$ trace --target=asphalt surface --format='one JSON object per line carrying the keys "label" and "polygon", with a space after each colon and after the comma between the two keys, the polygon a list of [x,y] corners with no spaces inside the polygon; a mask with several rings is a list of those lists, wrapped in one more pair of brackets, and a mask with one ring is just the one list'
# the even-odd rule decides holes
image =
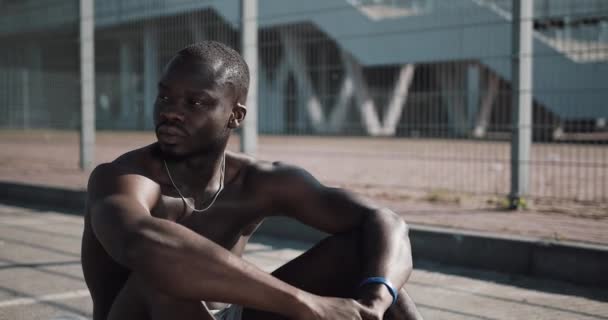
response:
{"label": "asphalt surface", "polygon": [[[83,224],[83,217],[45,209],[0,205],[0,319],[90,319],[92,304],[80,269],[80,240]],[[496,273],[438,265],[426,262],[416,261],[416,268],[411,277],[407,288],[426,319],[608,319],[608,293],[595,289],[576,286],[561,282],[503,275]],[[311,243],[289,241],[258,235],[247,248],[245,258],[268,272],[309,248]]]}

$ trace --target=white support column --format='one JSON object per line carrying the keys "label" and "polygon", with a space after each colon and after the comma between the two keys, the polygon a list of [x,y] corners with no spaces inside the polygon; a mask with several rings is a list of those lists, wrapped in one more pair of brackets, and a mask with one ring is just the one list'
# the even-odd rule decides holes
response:
{"label": "white support column", "polygon": [[[318,94],[322,110],[323,110],[325,114],[329,111],[324,109],[323,106],[327,106],[328,104],[329,84],[330,83],[329,78],[328,65],[329,61],[328,56],[328,51],[325,44],[322,44],[316,49],[315,56],[316,61],[312,64],[317,64],[316,67],[318,75]],[[327,128],[324,129],[327,130]]]}
{"label": "white support column", "polygon": [[22,91],[21,89],[22,97],[22,123],[23,129],[29,129],[30,107],[30,80],[29,71],[26,67],[21,69]]}
{"label": "white support column", "polygon": [[80,67],[81,109],[80,142],[80,167],[83,171],[91,169],[94,163],[95,131],[95,72],[94,65],[95,61],[94,42],[94,4],[93,0],[80,0]]}
{"label": "white support column", "polygon": [[120,104],[119,121],[124,122],[129,122],[129,120],[133,120],[132,117],[136,108],[133,97],[134,97],[133,75],[133,54],[132,45],[128,39],[121,39],[120,44],[120,59],[119,63],[120,71],[120,76],[119,80],[120,84]]}
{"label": "white support column", "polygon": [[414,75],[415,69],[414,64],[408,64],[403,66],[402,66],[389,104],[388,109],[385,115],[383,123],[383,134],[389,136],[394,136],[405,104]]}
{"label": "white support column", "polygon": [[604,21],[606,20],[600,22],[598,27],[599,29],[598,38],[598,42],[603,43],[608,43],[608,21]]}
{"label": "white support column", "polygon": [[480,83],[480,68],[478,64],[472,63],[467,66],[467,92],[466,103],[467,129],[473,127],[476,115],[479,109]]}
{"label": "white support column", "polygon": [[344,78],[338,97],[336,104],[333,108],[329,120],[329,128],[331,132],[336,133],[340,132],[344,125],[346,119],[348,108],[354,93],[354,85],[353,80],[351,75],[345,73]]}
{"label": "white support column", "polygon": [[602,131],[606,129],[607,125],[607,123],[606,118],[602,117],[598,118],[596,118],[595,123],[595,128],[598,130],[602,130]]}
{"label": "white support column", "polygon": [[277,124],[274,124],[274,127],[281,133],[286,133],[287,128],[287,124],[285,120],[286,112],[284,102],[285,104],[285,92],[286,88],[287,80],[289,76],[290,68],[288,64],[284,58],[280,64],[276,72],[274,73],[275,75],[274,81],[270,81],[269,85],[270,103],[272,107],[276,110],[276,118]]}
{"label": "white support column", "polygon": [[14,94],[15,90],[12,90],[12,85],[15,81],[13,75],[13,71],[14,67],[10,67],[12,48],[4,51],[0,51],[0,59],[5,59],[7,65],[1,66],[0,64],[0,108],[4,113],[5,115],[3,119],[0,119],[0,123],[8,127],[12,127],[13,125],[12,98]]}
{"label": "white support column", "polygon": [[250,74],[249,90],[247,102],[247,116],[243,124],[240,147],[241,151],[248,154],[255,155],[257,151],[258,129],[258,115],[257,111],[258,95],[258,83],[257,85],[258,74],[258,0],[241,0],[241,24],[242,28],[241,33],[242,37],[241,46],[243,56],[248,65]]}
{"label": "white support column", "polygon": [[346,72],[352,77],[355,89],[355,96],[367,133],[373,136],[377,136],[381,134],[382,130],[379,118],[376,111],[374,101],[370,94],[366,84],[361,66],[347,53],[343,53],[342,56],[344,60],[346,68]]}
{"label": "white support column", "polygon": [[[0,111],[5,115],[3,119],[0,119],[0,125],[8,127],[10,126],[10,112],[8,100],[8,84],[10,83],[9,76],[9,70],[5,67],[0,64]],[[10,50],[5,50],[5,52],[0,52],[0,59],[8,63],[8,51]]]}
{"label": "white support column", "polygon": [[499,84],[499,78],[490,72],[488,81],[487,90],[482,100],[481,105],[480,111],[479,111],[474,131],[473,136],[477,138],[481,138],[485,136],[487,128],[488,123],[489,123],[495,101],[498,94]]}
{"label": "white support column", "polygon": [[188,16],[188,21],[190,30],[193,36],[193,40],[195,43],[203,41],[207,39],[208,38],[207,33],[203,25],[201,20],[195,15],[192,15]]}
{"label": "white support column", "polygon": [[564,129],[563,122],[560,120],[557,125],[552,131],[552,138],[557,141],[561,140],[563,139],[565,134]]}
{"label": "white support column", "polygon": [[159,80],[159,68],[158,37],[156,27],[152,22],[149,22],[144,25],[143,44],[143,75],[144,73],[143,85],[144,95],[143,112],[141,121],[143,129],[149,129],[153,128],[153,110],[157,92],[157,84]]}
{"label": "white support column", "polygon": [[306,60],[302,53],[302,50],[295,39],[295,35],[284,30],[280,30],[280,37],[285,49],[285,58],[288,64],[292,69],[297,82],[298,94],[301,97],[306,98],[306,108],[312,124],[315,131],[322,131],[324,122],[325,122],[322,107],[306,68]]}
{"label": "white support column", "polygon": [[448,127],[450,132],[458,136],[465,136],[467,133],[467,120],[465,98],[463,87],[458,85],[464,82],[463,70],[459,65],[451,65],[441,68],[437,72],[437,78],[443,102],[446,109],[446,113],[448,117]]}
{"label": "white support column", "polygon": [[32,116],[35,116],[35,118],[48,119],[48,108],[44,108],[45,103],[44,98],[42,72],[42,51],[39,43],[35,42],[30,42],[27,47],[27,67],[24,71],[24,81],[28,86],[23,88],[27,91],[27,103],[23,102],[28,108],[27,116],[24,120],[24,124],[26,128],[35,124],[32,123]]}
{"label": "white support column", "polygon": [[[573,29],[572,26],[572,18],[569,16],[564,16],[563,19],[563,26],[564,38],[565,42],[569,42],[573,39],[572,34]],[[514,14],[517,14],[515,13],[517,12],[513,11]]]}
{"label": "white support column", "polygon": [[267,72],[265,72],[263,65],[259,64],[258,89],[258,98],[260,102],[258,106],[258,128],[259,132],[274,133],[278,133],[277,128],[279,124],[279,120],[282,115],[281,110],[277,108],[278,104],[274,105],[272,96],[274,93],[272,85],[267,76]]}

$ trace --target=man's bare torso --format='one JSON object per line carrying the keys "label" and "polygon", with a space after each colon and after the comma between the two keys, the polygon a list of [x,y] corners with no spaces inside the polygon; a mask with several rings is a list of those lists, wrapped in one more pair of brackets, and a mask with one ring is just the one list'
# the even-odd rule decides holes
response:
{"label": "man's bare torso", "polygon": [[[226,151],[225,187],[213,205],[206,212],[194,212],[185,204],[166,175],[161,159],[154,155],[154,144],[125,154],[110,164],[108,170],[118,170],[122,173],[145,179],[147,184],[155,186],[158,190],[158,199],[150,210],[152,216],[176,222],[213,241],[237,255],[242,256],[245,245],[264,217],[269,214],[256,199],[256,195],[246,188],[249,173],[257,166],[251,158]],[[92,294],[95,307],[108,310],[128,278],[130,271],[111,258],[101,245],[92,229],[88,212],[86,213],[83,240],[82,255],[84,274]],[[219,307],[218,303],[213,306]]]}

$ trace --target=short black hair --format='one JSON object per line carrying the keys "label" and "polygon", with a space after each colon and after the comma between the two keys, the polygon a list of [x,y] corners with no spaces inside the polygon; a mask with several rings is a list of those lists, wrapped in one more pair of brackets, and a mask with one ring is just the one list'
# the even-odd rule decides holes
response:
{"label": "short black hair", "polygon": [[241,98],[243,103],[245,103],[249,86],[249,69],[246,63],[242,57],[237,51],[222,43],[215,41],[202,41],[187,46],[179,51],[176,56],[187,58],[193,58],[197,60],[218,61],[222,62],[224,70],[223,80],[233,85],[237,94],[237,98]]}

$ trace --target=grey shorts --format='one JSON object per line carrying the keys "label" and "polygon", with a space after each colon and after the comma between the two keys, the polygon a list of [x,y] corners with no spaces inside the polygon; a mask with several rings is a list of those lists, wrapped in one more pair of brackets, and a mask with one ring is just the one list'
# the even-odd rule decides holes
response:
{"label": "grey shorts", "polygon": [[217,320],[241,320],[242,312],[242,306],[236,305],[230,305],[230,306],[220,310],[215,311],[215,310],[211,311],[214,316]]}

